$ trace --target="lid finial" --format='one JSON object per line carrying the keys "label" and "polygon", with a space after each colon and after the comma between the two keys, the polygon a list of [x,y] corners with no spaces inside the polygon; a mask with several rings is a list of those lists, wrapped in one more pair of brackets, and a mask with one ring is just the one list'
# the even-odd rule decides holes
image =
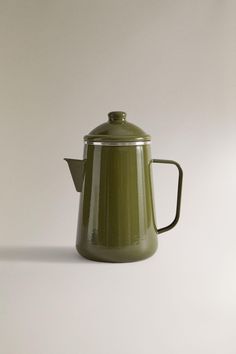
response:
{"label": "lid finial", "polygon": [[113,122],[116,123],[121,123],[125,121],[126,119],[126,113],[121,111],[113,111],[109,113],[108,114],[109,120],[112,124]]}

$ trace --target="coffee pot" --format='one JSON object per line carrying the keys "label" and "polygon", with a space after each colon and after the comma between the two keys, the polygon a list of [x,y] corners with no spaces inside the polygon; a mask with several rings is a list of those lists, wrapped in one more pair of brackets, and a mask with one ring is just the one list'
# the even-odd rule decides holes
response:
{"label": "coffee pot", "polygon": [[[183,173],[179,164],[172,160],[151,159],[151,137],[140,128],[126,120],[126,112],[114,111],[108,114],[108,121],[92,130],[89,134],[84,137],[84,154],[82,160],[66,158],[76,190],[81,193],[80,200],[77,234],[76,248],[79,254],[90,260],[108,262],[131,262],[145,259],[153,255],[158,247],[157,235],[172,229],[178,223],[180,212]],[[176,165],[178,171],[177,204],[174,220],[166,227],[157,228],[154,207],[152,179],[152,163]]]}

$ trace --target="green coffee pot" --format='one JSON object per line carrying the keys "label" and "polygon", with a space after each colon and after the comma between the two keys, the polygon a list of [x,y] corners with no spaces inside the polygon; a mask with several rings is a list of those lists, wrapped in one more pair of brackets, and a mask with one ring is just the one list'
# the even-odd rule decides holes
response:
{"label": "green coffee pot", "polygon": [[[81,193],[78,222],[76,248],[81,255],[91,260],[109,262],[129,262],[145,259],[153,255],[157,248],[157,235],[169,230],[175,226],[179,219],[183,173],[179,163],[169,160],[151,159],[151,137],[138,127],[126,121],[126,112],[115,111],[108,114],[109,120],[94,129],[84,137],[84,155],[83,160],[71,159],[65,159],[68,163],[76,190]],[[177,202],[175,218],[168,226],[158,228],[155,220],[152,181],[152,163],[172,164],[177,167],[179,175],[178,179]]]}

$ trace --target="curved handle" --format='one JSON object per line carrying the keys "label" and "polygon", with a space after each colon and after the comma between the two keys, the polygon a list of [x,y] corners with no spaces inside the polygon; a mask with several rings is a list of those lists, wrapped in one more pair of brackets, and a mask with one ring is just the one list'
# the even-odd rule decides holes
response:
{"label": "curved handle", "polygon": [[178,180],[177,199],[176,212],[174,220],[168,225],[159,229],[155,226],[156,232],[159,234],[167,231],[173,228],[178,222],[180,215],[181,197],[182,191],[183,171],[180,165],[176,162],[172,160],[155,159],[151,159],[153,160],[150,160],[150,165],[151,167],[151,163],[155,163],[170,164],[174,165],[177,167],[179,175]]}

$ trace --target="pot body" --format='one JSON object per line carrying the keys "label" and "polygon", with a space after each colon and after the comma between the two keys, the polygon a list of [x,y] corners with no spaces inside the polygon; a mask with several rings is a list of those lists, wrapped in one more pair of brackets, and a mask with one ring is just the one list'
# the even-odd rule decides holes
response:
{"label": "pot body", "polygon": [[152,182],[149,163],[151,159],[150,142],[142,145],[113,146],[86,144],[84,150],[85,168],[85,172],[82,190],[80,200],[77,234],[76,248],[81,255],[85,257],[96,261],[115,262],[128,262],[142,260],[154,254],[157,248],[157,235],[155,230],[154,211],[154,206],[152,192]]}

